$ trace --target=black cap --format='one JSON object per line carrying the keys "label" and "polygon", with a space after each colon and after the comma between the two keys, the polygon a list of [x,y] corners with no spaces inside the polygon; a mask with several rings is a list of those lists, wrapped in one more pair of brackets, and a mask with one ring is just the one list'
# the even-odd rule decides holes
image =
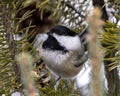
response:
{"label": "black cap", "polygon": [[61,25],[57,25],[55,26],[50,30],[50,34],[53,33],[60,35],[67,36],[76,36],[77,34],[73,31],[66,27]]}

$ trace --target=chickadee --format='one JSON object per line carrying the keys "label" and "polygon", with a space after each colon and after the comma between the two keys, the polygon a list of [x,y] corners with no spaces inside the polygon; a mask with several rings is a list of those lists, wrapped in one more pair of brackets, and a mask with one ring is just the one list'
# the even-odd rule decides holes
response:
{"label": "chickadee", "polygon": [[42,58],[50,71],[56,75],[62,78],[71,78],[77,75],[80,71],[84,63],[87,59],[87,57],[85,53],[83,44],[81,42],[79,35],[78,36],[75,32],[64,26],[59,25],[55,25],[47,34],[41,35],[39,36],[44,37],[43,42],[37,49],[38,49],[40,56],[42,56]]}

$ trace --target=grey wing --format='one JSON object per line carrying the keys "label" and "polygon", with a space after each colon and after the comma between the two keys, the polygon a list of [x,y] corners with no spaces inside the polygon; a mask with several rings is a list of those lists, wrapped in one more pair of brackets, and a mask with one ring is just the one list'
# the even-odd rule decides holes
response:
{"label": "grey wing", "polygon": [[78,56],[76,60],[77,60],[77,63],[73,66],[77,67],[80,67],[82,65],[88,60],[89,56],[88,57],[88,52],[84,53],[81,57],[81,55]]}
{"label": "grey wing", "polygon": [[[80,50],[78,51],[78,55],[77,54],[76,61],[77,63],[74,65],[75,67],[79,67],[82,65],[88,60],[89,56],[88,56],[89,54],[88,54],[88,50],[86,50],[86,48],[85,48],[86,46],[84,45],[84,42],[81,40],[81,47]],[[87,32],[83,32],[83,34],[81,36],[87,33]],[[85,37],[84,37],[85,40]],[[81,39],[81,38],[80,38]]]}

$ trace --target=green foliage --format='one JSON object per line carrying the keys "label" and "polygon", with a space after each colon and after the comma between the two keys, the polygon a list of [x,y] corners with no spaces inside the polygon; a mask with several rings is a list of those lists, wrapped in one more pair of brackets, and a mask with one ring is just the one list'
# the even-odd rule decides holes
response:
{"label": "green foliage", "polygon": [[[28,11],[20,18],[15,18],[15,14],[16,15],[18,11],[32,3],[37,2],[36,7],[37,8],[44,10],[42,9],[47,9],[52,11],[52,16],[51,14],[50,18],[55,19],[55,24],[63,24],[69,27],[74,30],[78,33],[82,32],[81,31],[85,26],[85,18],[88,12],[86,11],[89,7],[87,1],[89,2],[91,0],[83,0],[83,2],[80,1],[82,0],[0,0],[0,95],[4,93],[8,96],[13,92],[17,90],[22,92],[23,88],[23,84],[21,82],[19,69],[16,63],[15,58],[16,54],[21,53],[19,52],[24,52],[28,51],[29,47],[31,49],[29,52],[34,58],[34,62],[37,62],[39,58],[35,55],[39,52],[36,52],[35,48],[33,46],[34,42],[33,40],[32,44],[28,43],[27,39],[33,38],[34,34],[35,33],[27,34],[30,30],[30,28],[34,28],[36,26],[31,26],[31,21],[30,23],[27,27],[23,29],[19,29],[20,25],[20,23],[30,17],[31,15],[36,9],[32,10],[33,11]],[[108,22],[105,24],[104,31],[106,32],[101,33],[100,38],[104,46],[102,48],[105,53],[105,54],[112,55],[112,58],[105,58],[105,60],[109,60],[113,62],[109,65],[110,70],[111,70],[119,65],[120,65],[120,55],[118,54],[112,54],[118,52],[120,49],[119,37],[120,33],[120,27],[115,24]],[[54,80],[50,80],[50,84],[46,84],[43,88],[40,83],[40,79],[41,80],[45,79],[41,75],[44,71],[44,74],[48,76],[49,73],[47,69],[40,71],[38,78],[36,75],[35,80],[35,85],[40,92],[41,96],[77,96],[77,94],[80,94],[75,90],[74,89],[73,84],[74,83],[70,84],[67,82],[61,81],[59,86],[57,90],[54,90]],[[115,4],[114,8],[116,9],[115,15],[119,21],[120,19],[120,13],[119,0],[115,0],[112,4],[114,5]],[[20,34],[18,33],[24,33],[21,40],[17,40],[14,38],[16,34]],[[39,71],[39,69],[34,63],[34,72]],[[41,12],[41,19],[43,18]]]}
{"label": "green foliage", "polygon": [[[36,55],[37,52],[36,51],[34,47],[33,48],[34,40],[31,44],[27,42],[28,37],[29,39],[33,37],[31,36],[34,36],[34,33],[28,34],[30,28],[35,27],[30,25],[32,24],[30,22],[29,26],[23,29],[19,29],[20,23],[30,17],[32,12],[33,12],[36,10],[28,11],[20,18],[15,18],[15,16],[19,10],[21,10],[23,7],[28,6],[32,3],[35,2],[34,0],[25,0],[27,1],[21,0],[1,0],[0,3],[0,95],[4,93],[5,94],[8,96],[13,92],[19,90],[17,91],[22,91],[23,87],[23,85],[21,82],[20,78],[20,74],[19,69],[16,63],[15,58],[16,54],[18,54],[21,52],[27,52],[30,47],[32,49],[28,52],[33,55],[34,62],[37,62],[39,58]],[[82,4],[84,6],[81,2],[77,1],[77,3],[72,0],[67,0],[66,2],[61,0],[39,0],[41,1],[36,1],[37,2],[36,7],[37,8],[43,9],[46,8],[53,11],[51,18],[54,18],[56,22],[54,23],[57,23],[64,24],[70,27],[78,32],[80,32],[84,24],[81,23],[83,23],[85,19],[84,18],[86,15],[81,14],[81,11],[85,12],[85,11],[87,8],[83,10],[82,8]],[[66,96],[77,96],[78,92],[74,90],[73,84],[68,84],[62,81],[60,83],[58,90],[54,90],[54,83],[52,80],[51,85],[46,85],[45,87],[41,87],[41,85],[39,82],[40,76],[39,78],[35,77],[36,85],[42,95],[43,96],[49,96],[47,95],[53,96],[57,95],[57,96],[61,95]],[[24,33],[24,34],[20,40],[16,40],[15,36],[20,33]],[[36,71],[36,66],[34,66],[34,71]],[[80,5],[77,7],[75,7],[76,4]],[[75,16],[76,12],[79,15]],[[42,19],[42,13],[40,18]],[[83,17],[80,19],[81,15]],[[67,15],[70,14],[72,15]],[[67,19],[67,24],[66,22]],[[17,23],[16,21],[17,19]]]}
{"label": "green foliage", "polygon": [[[15,59],[14,59],[16,54],[22,51],[28,50],[26,49],[29,47],[25,47],[23,44],[23,43],[27,45],[26,36],[21,40],[20,41],[16,41],[14,37],[16,33],[19,33],[17,29],[19,24],[19,21],[18,24],[15,24],[15,18],[14,20],[16,9],[21,1],[21,0],[17,2],[13,1],[6,2],[8,3],[0,1],[0,32],[0,86],[0,95],[4,93],[8,96],[13,92],[18,90],[20,91],[22,87],[22,85],[20,81],[20,75],[19,70],[16,63]],[[24,16],[21,21],[25,19],[29,14],[31,12],[27,13],[26,12],[27,16]],[[26,28],[26,30],[28,29],[30,28]]]}
{"label": "green foliage", "polygon": [[[14,50],[14,47],[12,46],[9,45],[11,44],[15,44],[13,43],[13,39],[12,37],[10,33],[6,33],[11,30],[10,28],[11,26],[6,26],[7,23],[9,25],[10,20],[9,22],[9,19],[11,18],[6,18],[10,16],[8,15],[6,15],[4,9],[5,11],[5,7],[7,11],[7,9],[4,4],[6,3],[2,2],[2,3],[0,2],[1,3],[0,8],[1,8],[0,11],[0,86],[1,84],[0,89],[0,95],[4,93],[6,93],[7,96],[9,96],[9,95],[12,91],[17,89],[20,85],[20,84],[16,82],[17,80],[17,75],[19,74],[15,73],[15,69],[14,71],[15,67],[15,60],[14,62],[13,57],[14,53],[11,53],[14,51],[10,48],[13,47]],[[11,40],[9,37],[11,36]],[[3,19],[4,17],[4,21]],[[7,19],[8,21],[6,21]],[[8,5],[9,7],[9,4]]]}
{"label": "green foliage", "polygon": [[45,88],[41,88],[39,87],[40,92],[42,96],[78,96],[79,93],[77,89],[75,90],[73,85],[74,83],[70,81],[70,82],[63,81],[61,80],[59,85],[57,89],[58,90],[54,90],[54,81],[52,81],[52,83],[48,86],[43,87]]}
{"label": "green foliage", "polygon": [[[120,48],[120,37],[119,39],[120,33],[120,26],[119,26],[115,24],[110,22],[106,22],[105,26],[104,27],[104,31],[101,35],[101,38],[100,36],[103,46],[104,55],[105,54],[113,57],[107,58],[103,58],[107,61],[111,61],[112,63],[106,66],[109,66],[109,70],[111,70],[115,68],[120,65],[120,57],[119,53],[116,52],[119,52]],[[113,54],[114,53],[116,54]]]}

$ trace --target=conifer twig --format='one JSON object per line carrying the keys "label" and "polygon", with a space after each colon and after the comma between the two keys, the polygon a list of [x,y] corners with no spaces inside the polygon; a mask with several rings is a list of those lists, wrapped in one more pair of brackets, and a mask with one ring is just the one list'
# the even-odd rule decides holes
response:
{"label": "conifer twig", "polygon": [[17,56],[16,55],[16,59],[20,67],[21,73],[21,79],[24,85],[27,92],[26,93],[27,96],[36,96],[36,90],[34,85],[33,72],[32,74],[33,66],[32,68],[33,62],[33,60],[30,54],[24,52],[22,53]]}
{"label": "conifer twig", "polygon": [[100,47],[100,42],[98,40],[98,32],[99,32],[102,25],[103,25],[103,21],[101,19],[100,21],[101,15],[101,13],[99,9],[97,8],[96,7],[93,11],[93,16],[88,17],[88,22],[90,26],[89,30],[90,34],[87,36],[88,42],[89,40],[89,44],[90,50],[89,48],[91,58],[92,70],[92,77],[93,75],[92,79],[92,83],[91,92],[92,90],[91,96],[103,96],[102,83],[101,77],[100,72],[101,74],[100,70],[101,72],[101,62],[102,64],[101,59],[101,52],[102,52],[99,47]]}

